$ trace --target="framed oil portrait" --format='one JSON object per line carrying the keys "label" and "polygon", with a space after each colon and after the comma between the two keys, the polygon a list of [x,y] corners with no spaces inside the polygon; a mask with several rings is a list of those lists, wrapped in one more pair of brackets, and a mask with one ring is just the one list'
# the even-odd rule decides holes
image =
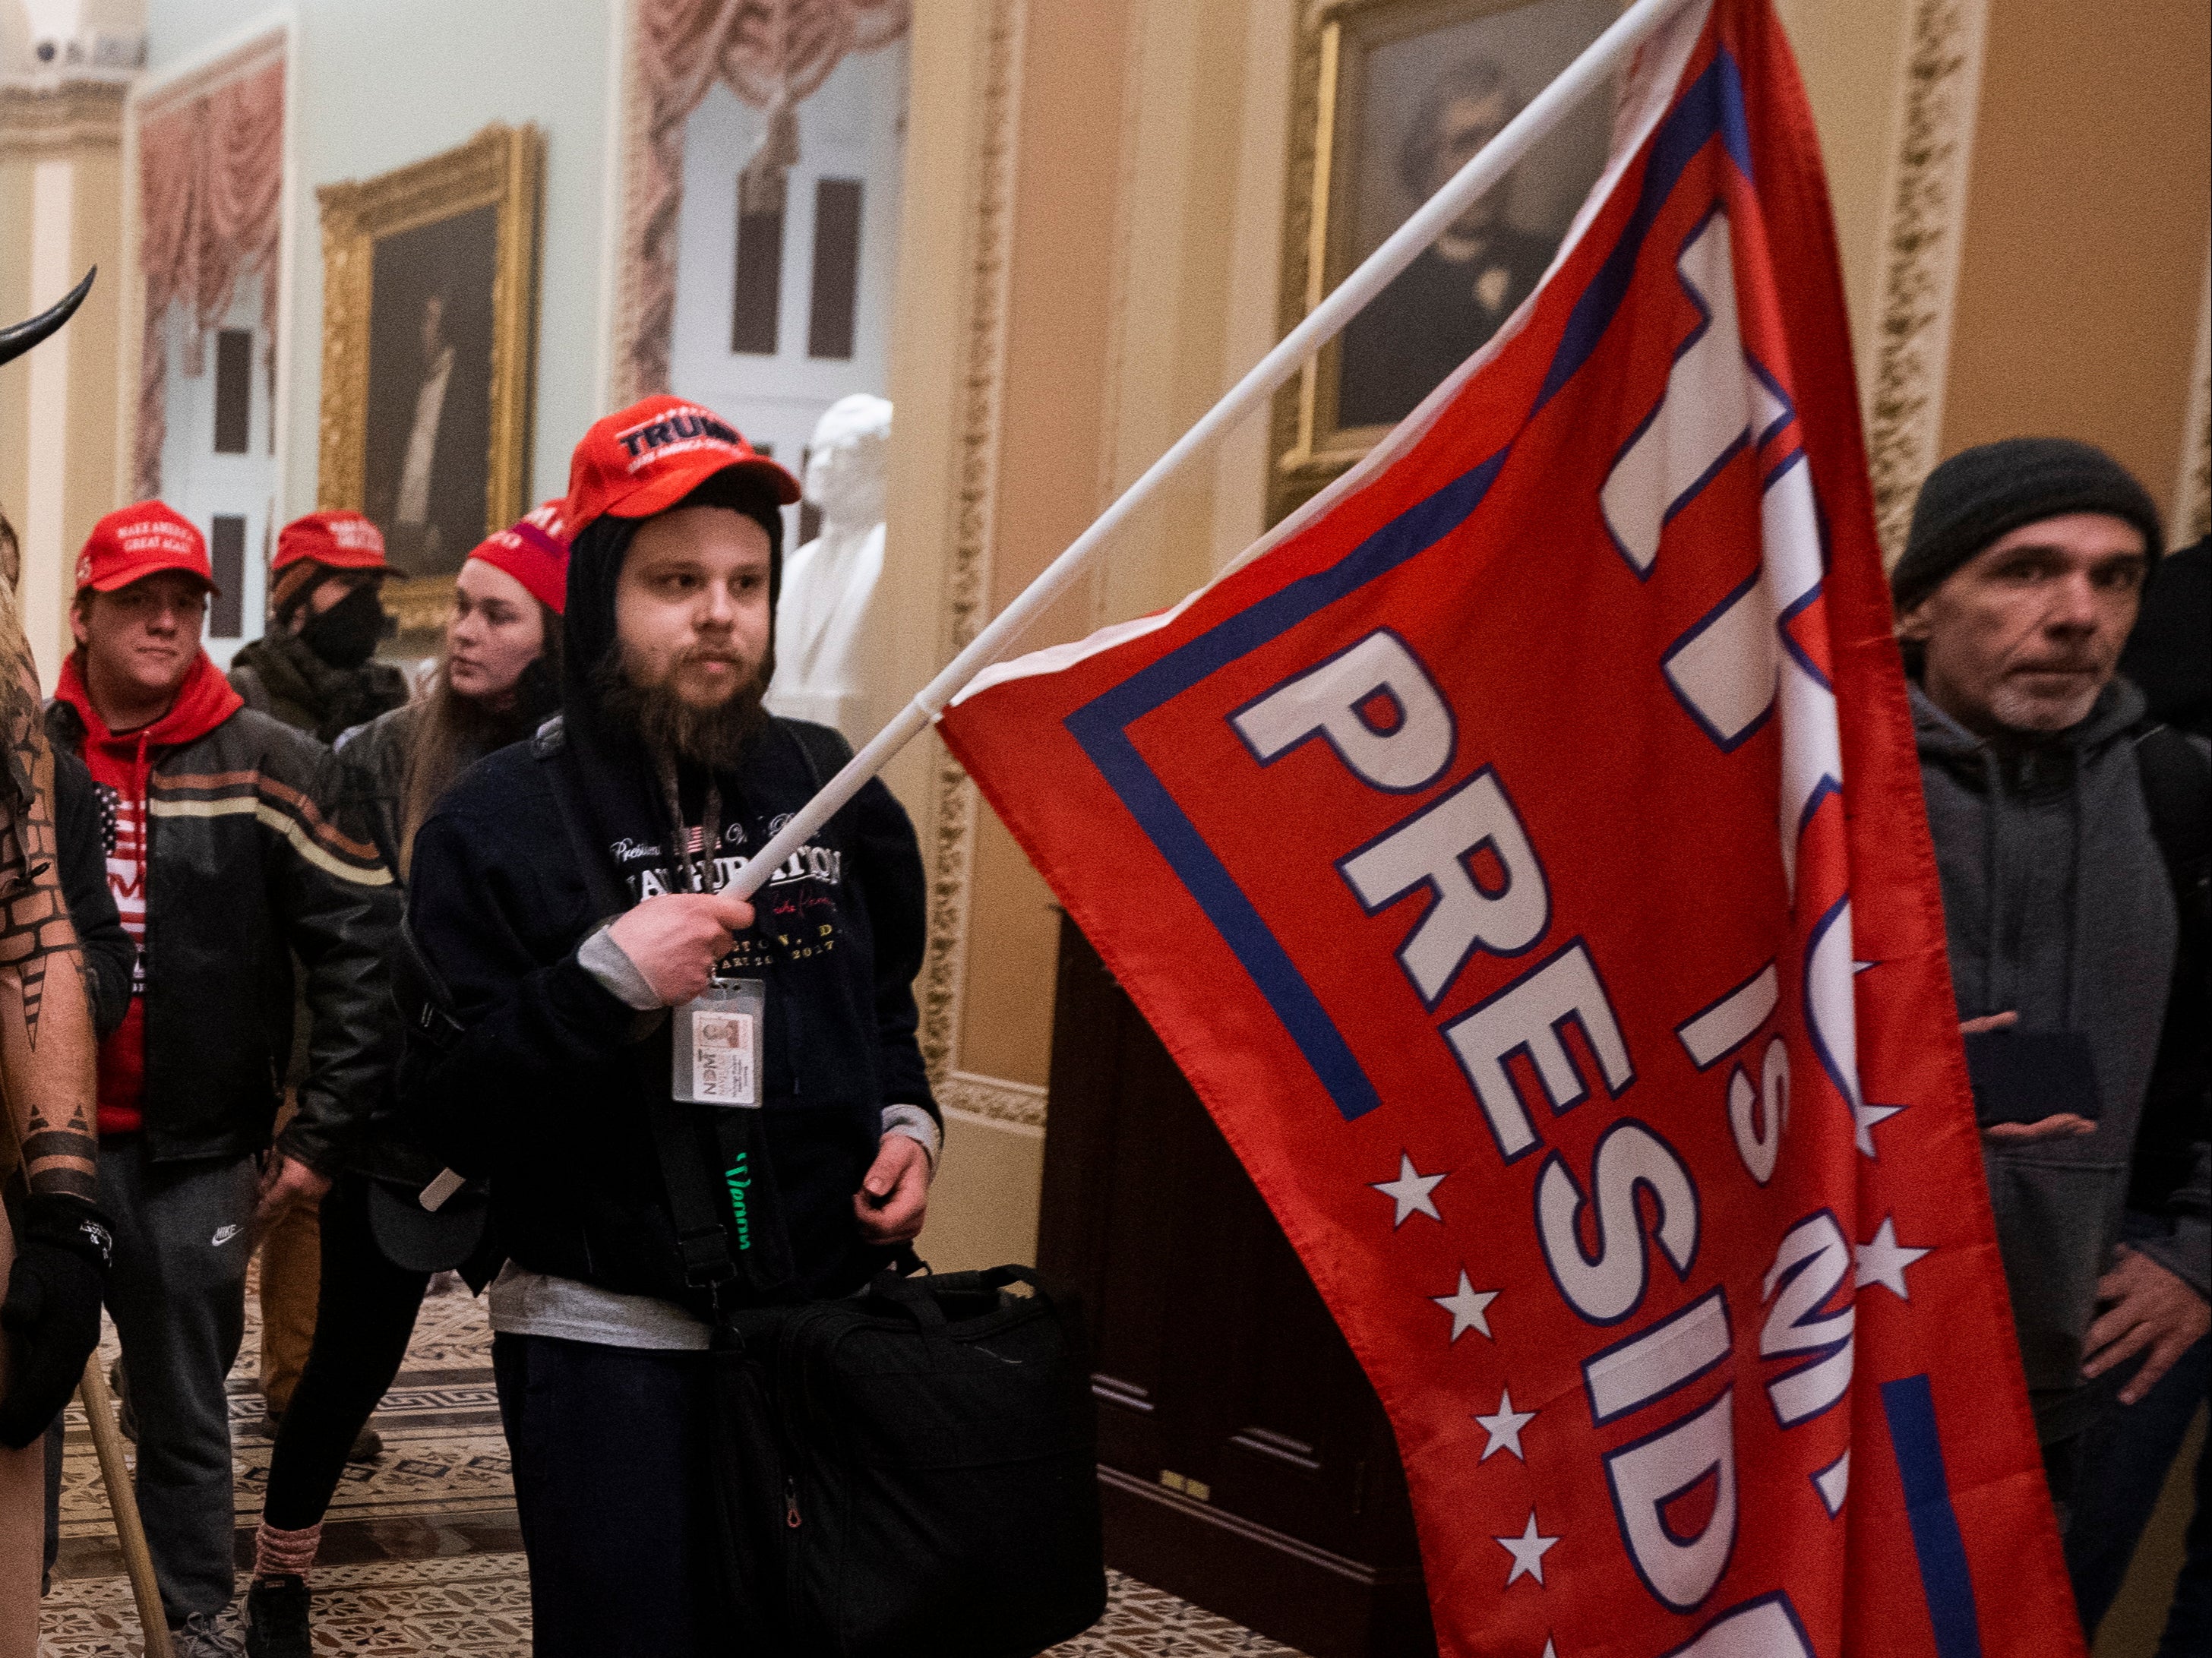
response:
{"label": "framed oil portrait", "polygon": [[[1322,0],[1310,9],[1300,38],[1284,246],[1282,328],[1287,332],[1620,15],[1620,0]],[[1279,519],[1353,463],[1496,332],[1534,289],[1606,161],[1613,116],[1610,99],[1595,96],[1568,117],[1489,195],[1474,205],[1316,357],[1276,400],[1269,500],[1270,520]]]}
{"label": "framed oil portrait", "polygon": [[380,526],[397,576],[386,583],[386,606],[398,613],[403,635],[436,628],[449,602],[453,574],[483,537],[518,519],[527,507],[544,146],[537,129],[493,125],[461,146],[375,179],[319,189],[325,258],[324,340],[318,489],[319,507],[362,511]]}

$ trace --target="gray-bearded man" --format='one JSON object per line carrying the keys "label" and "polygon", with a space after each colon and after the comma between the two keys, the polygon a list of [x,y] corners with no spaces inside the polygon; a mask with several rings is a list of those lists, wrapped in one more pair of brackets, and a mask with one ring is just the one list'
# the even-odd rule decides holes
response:
{"label": "gray-bearded man", "polygon": [[[2059,439],[2021,439],[1980,446],[1948,459],[1926,481],[1892,586],[1909,668],[1922,774],[1942,882],[1950,965],[1975,1080],[1990,1193],[2039,1436],[2063,1528],[2077,1479],[2081,1435],[2114,1394],[2122,1408],[2141,1399],[2212,1324],[2202,1232],[2129,1211],[2131,1167],[2153,1083],[2176,969],[2178,847],[2190,830],[2160,804],[2212,764],[2200,740],[2147,721],[2142,695],[2115,671],[2162,541],[2156,510],[2137,481],[2098,449]],[[2203,1181],[2203,1163],[2185,1149],[2202,1128],[2179,1136],[2172,1186]]]}

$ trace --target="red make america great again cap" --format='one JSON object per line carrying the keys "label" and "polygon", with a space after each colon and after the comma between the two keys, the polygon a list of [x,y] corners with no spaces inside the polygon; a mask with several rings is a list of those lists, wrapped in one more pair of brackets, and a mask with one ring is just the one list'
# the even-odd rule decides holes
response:
{"label": "red make america great again cap", "polygon": [[649,398],[594,422],[574,452],[568,501],[568,528],[574,536],[600,516],[641,519],[668,509],[713,476],[732,470],[757,474],[774,489],[779,504],[790,505],[801,498],[799,480],[773,460],[757,452],[734,428],[710,410],[671,394]]}
{"label": "red make america great again cap", "polygon": [[384,538],[374,523],[360,513],[341,510],[316,512],[291,521],[280,531],[270,569],[280,572],[305,559],[333,569],[388,569]]}
{"label": "red make america great again cap", "polygon": [[149,501],[116,509],[97,521],[81,553],[76,567],[76,589],[112,592],[157,572],[174,570],[196,577],[211,591],[216,590],[202,532],[162,501]]}

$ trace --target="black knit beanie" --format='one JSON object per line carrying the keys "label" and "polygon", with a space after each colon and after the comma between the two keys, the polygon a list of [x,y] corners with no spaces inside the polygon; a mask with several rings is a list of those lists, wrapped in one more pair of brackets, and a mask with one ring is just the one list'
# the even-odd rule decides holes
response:
{"label": "black knit beanie", "polygon": [[2140,483],[2120,465],[2094,446],[2062,438],[2018,438],[1983,445],[1954,455],[1930,472],[1916,501],[1905,550],[1890,574],[1894,609],[1900,615],[1922,601],[1957,569],[2009,531],[2042,519],[2075,513],[2106,513],[2141,530],[2153,566],[2163,552],[2162,532],[2155,505]]}

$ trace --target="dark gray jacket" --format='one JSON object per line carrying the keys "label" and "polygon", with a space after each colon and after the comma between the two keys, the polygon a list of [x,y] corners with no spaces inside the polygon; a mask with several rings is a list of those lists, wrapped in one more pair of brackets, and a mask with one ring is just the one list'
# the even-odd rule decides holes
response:
{"label": "dark gray jacket", "polygon": [[1950,965],[1961,1019],[2017,1011],[2022,1029],[2074,1029],[2087,1036],[2103,1103],[2099,1131],[2081,1139],[1985,1150],[1985,1165],[2017,1330],[2040,1436],[2047,1443],[2077,1431],[2087,1406],[2080,1368],[2083,1338],[2095,1312],[2095,1286],[2120,1236],[2138,1122],[2158,1047],[2176,952],[2176,913],[2167,872],[2153,835],[2130,728],[2145,712],[2139,692],[2115,679],[2079,726],[2043,740],[1995,743],[1976,737],[1936,707],[1916,685],[1911,693],[1923,780],[1942,887]]}

